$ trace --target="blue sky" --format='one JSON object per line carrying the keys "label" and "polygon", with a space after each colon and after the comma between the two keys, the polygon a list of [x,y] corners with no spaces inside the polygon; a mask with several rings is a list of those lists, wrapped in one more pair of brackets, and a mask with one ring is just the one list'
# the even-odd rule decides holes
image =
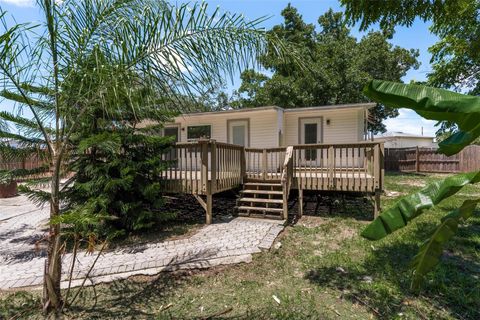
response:
{"label": "blue sky", "polygon": [[[208,0],[208,4],[213,8],[219,6],[221,10],[244,14],[248,19],[254,19],[263,16],[271,17],[263,24],[267,29],[282,22],[281,11],[289,2],[298,9],[307,23],[316,23],[318,17],[330,8],[339,11],[343,11],[338,1],[334,0],[305,0],[293,1],[271,0]],[[407,48],[415,48],[420,50],[420,57],[421,67],[417,70],[412,70],[402,79],[407,82],[411,80],[425,80],[427,73],[431,70],[429,62],[431,56],[428,51],[428,47],[432,45],[437,41],[436,37],[430,34],[428,30],[429,24],[416,20],[411,28],[398,27],[391,43]],[[400,116],[394,119],[390,119],[385,122],[388,131],[399,131],[416,134],[420,134],[423,126],[425,135],[435,134],[434,122],[422,119],[412,111],[401,108]],[[37,21],[41,19],[38,9],[33,4],[34,0],[0,0],[1,9],[8,11],[19,22]],[[12,105],[6,102],[0,102],[0,110],[11,109]],[[359,38],[363,35],[356,28],[352,28],[353,35]],[[238,87],[239,80],[228,86],[231,88]]]}

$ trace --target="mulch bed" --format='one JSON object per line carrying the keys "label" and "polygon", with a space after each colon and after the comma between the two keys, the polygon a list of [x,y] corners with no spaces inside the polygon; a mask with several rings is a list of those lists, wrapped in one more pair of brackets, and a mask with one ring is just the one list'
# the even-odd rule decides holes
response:
{"label": "mulch bed", "polygon": [[[326,192],[318,193],[316,192],[304,191],[304,215],[327,217],[351,217],[360,220],[372,220],[374,211],[373,202],[367,197],[356,194],[332,192],[333,193]],[[174,195],[167,198],[166,210],[170,210],[176,212],[177,216],[176,220],[183,221],[196,221],[200,223],[204,223],[205,217],[205,212],[193,195]],[[236,216],[235,209],[238,193],[232,190],[213,195],[213,215],[214,221],[227,221]],[[295,215],[298,213],[298,194],[296,190],[293,190],[289,201],[289,215]]]}

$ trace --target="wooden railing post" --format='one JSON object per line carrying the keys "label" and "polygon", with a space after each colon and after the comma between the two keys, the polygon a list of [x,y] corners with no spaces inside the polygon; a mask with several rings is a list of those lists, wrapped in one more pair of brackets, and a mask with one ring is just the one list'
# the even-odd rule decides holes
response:
{"label": "wooden railing post", "polygon": [[328,185],[329,189],[333,188],[334,186],[334,160],[335,162],[334,155],[334,148],[333,146],[329,146],[328,151],[328,167],[329,171],[328,176]]}
{"label": "wooden railing post", "polygon": [[376,190],[379,186],[381,177],[380,158],[380,145],[378,144],[374,146],[373,159],[373,166],[372,171],[374,178],[374,186]]}
{"label": "wooden railing post", "polygon": [[266,180],[267,176],[267,150],[265,149],[263,149],[262,160],[262,176],[263,180]]}
{"label": "wooden railing post", "polygon": [[282,195],[283,202],[282,200],[283,218],[288,221],[288,200],[291,186],[293,177],[293,156],[294,152],[293,149],[293,145],[286,148],[285,154],[285,158],[282,167],[282,171],[280,179],[282,184],[283,196]]}
{"label": "wooden railing post", "polygon": [[380,164],[380,182],[379,189],[382,190],[383,190],[385,173],[385,155],[384,142],[380,143],[380,156],[378,160]]}
{"label": "wooden railing post", "polygon": [[[374,196],[374,219],[378,216],[381,210],[381,205],[380,198],[381,190],[383,190],[384,171],[384,147],[383,143],[374,145],[374,153],[373,157],[374,165],[373,171],[375,184],[374,187],[375,191]],[[418,153],[418,147],[417,150]]]}
{"label": "wooden railing post", "polygon": [[210,190],[209,189],[208,169],[208,143],[209,142],[201,140],[203,141],[199,141],[200,145],[201,158],[201,181],[202,191],[207,193],[208,194]]}
{"label": "wooden railing post", "polygon": [[216,142],[215,140],[211,140],[210,144],[211,148],[211,154],[210,159],[211,165],[210,163],[211,179],[211,188],[210,186],[212,195],[216,192],[217,188],[217,160],[216,162],[217,156],[217,149]]}
{"label": "wooden railing post", "polygon": [[241,183],[244,183],[246,176],[246,151],[244,146],[241,150],[240,157],[240,167]]}

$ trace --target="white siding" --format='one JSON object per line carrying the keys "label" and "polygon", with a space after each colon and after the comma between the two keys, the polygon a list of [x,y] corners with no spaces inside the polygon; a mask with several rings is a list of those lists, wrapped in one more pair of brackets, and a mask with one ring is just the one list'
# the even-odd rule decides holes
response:
{"label": "white siding", "polygon": [[211,125],[211,138],[221,142],[227,142],[227,121],[243,119],[249,121],[249,146],[261,148],[276,147],[279,145],[279,129],[278,113],[280,110],[274,108],[266,110],[251,110],[243,112],[227,112],[196,114],[188,114],[175,118],[175,122],[181,125],[181,142],[187,141],[187,127],[193,125]]}
{"label": "white siding", "polygon": [[[351,109],[329,110],[308,110],[290,111],[284,112],[285,116],[285,138],[284,136],[285,145],[292,145],[299,144],[299,118],[306,118],[323,117],[323,143],[351,143],[358,142],[363,140],[363,109]],[[330,125],[326,124],[328,118],[330,121]]]}
{"label": "white siding", "polygon": [[279,110],[277,111],[278,131],[278,145],[276,146],[282,146],[284,141],[284,110]]}
{"label": "white siding", "polygon": [[[333,109],[322,110],[322,107],[296,110],[284,110],[273,107],[259,110],[252,109],[235,112],[217,112],[183,115],[175,118],[175,124],[180,125],[180,141],[187,142],[187,127],[193,125],[211,125],[211,138],[221,142],[227,142],[227,121],[244,119],[249,121],[249,147],[264,148],[294,145],[299,144],[299,118],[323,117],[322,129],[323,133],[322,139],[324,143],[354,143],[364,140],[364,107]],[[331,124],[326,124],[328,118]]]}
{"label": "white siding", "polygon": [[357,120],[358,122],[358,127],[357,125],[358,131],[358,141],[361,141],[365,139],[365,121],[366,111],[364,110],[358,110]]}

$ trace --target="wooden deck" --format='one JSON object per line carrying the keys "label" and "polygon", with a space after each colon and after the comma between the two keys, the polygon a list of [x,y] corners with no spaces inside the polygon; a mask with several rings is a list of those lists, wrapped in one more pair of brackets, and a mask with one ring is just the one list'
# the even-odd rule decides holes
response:
{"label": "wooden deck", "polygon": [[[246,182],[273,182],[281,184],[284,204],[287,200],[291,189],[299,189],[299,199],[301,206],[303,199],[303,190],[359,192],[375,196],[375,209],[379,210],[379,195],[383,188],[383,147],[382,143],[326,144],[298,145],[287,147],[263,149],[245,148],[240,146],[216,142],[212,140],[200,140],[195,142],[183,143],[178,143],[165,155],[166,167],[163,172],[163,187],[166,192],[175,193],[186,193],[193,194],[205,209],[207,213],[207,223],[211,222],[212,195],[227,190],[241,186]],[[285,204],[282,215],[285,219],[288,213]]]}

